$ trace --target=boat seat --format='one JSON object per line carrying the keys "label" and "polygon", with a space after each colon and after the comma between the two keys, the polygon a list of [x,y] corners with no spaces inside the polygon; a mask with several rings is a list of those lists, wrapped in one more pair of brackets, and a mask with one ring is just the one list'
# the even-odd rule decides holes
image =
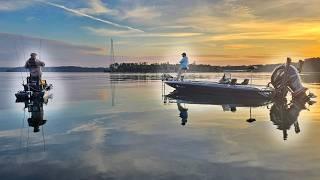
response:
{"label": "boat seat", "polygon": [[244,79],[244,81],[240,84],[243,85],[248,85],[249,83],[249,79]]}
{"label": "boat seat", "polygon": [[230,85],[236,85],[237,83],[237,79],[231,79]]}

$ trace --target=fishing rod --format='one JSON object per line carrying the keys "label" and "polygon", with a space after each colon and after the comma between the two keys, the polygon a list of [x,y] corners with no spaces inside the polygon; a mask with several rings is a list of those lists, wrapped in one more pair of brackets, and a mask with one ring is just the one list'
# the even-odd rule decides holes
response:
{"label": "fishing rod", "polygon": [[42,43],[42,39],[40,39],[39,46],[39,58],[41,61],[41,55]]}
{"label": "fishing rod", "polygon": [[[21,44],[22,48],[21,46],[22,49],[24,60],[26,60],[26,55],[24,43],[24,39],[23,36],[20,36],[21,40]],[[24,71],[27,77],[28,75],[26,69],[23,69],[26,71]]]}

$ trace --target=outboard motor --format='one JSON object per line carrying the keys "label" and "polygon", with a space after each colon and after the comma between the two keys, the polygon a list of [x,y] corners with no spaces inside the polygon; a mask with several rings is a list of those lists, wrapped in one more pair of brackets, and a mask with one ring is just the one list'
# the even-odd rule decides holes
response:
{"label": "outboard motor", "polygon": [[[284,98],[287,94],[289,89],[291,91],[293,98],[303,97],[307,97],[306,93],[307,89],[303,85],[301,81],[301,80],[298,69],[295,66],[291,65],[291,59],[287,57],[287,63],[283,65],[281,65],[275,68],[272,74],[271,79],[271,83],[275,89],[277,98],[278,97],[282,97]],[[302,67],[302,61],[299,61],[300,65],[299,69],[303,68]]]}

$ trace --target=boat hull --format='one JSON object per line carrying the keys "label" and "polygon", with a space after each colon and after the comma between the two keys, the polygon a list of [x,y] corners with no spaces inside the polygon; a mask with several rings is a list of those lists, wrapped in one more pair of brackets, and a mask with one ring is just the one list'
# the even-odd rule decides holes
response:
{"label": "boat hull", "polygon": [[260,87],[248,85],[240,85],[220,84],[215,82],[193,81],[165,81],[166,84],[174,88],[178,91],[182,92],[207,94],[212,94],[224,97],[235,98],[241,97],[246,98],[258,98],[271,99],[273,95],[274,90],[272,88],[264,87]]}
{"label": "boat hull", "polygon": [[16,98],[17,103],[18,102],[22,102],[27,100],[44,99],[48,97],[49,95],[49,91],[44,90],[40,92],[35,92],[29,91],[31,92],[25,91],[20,91],[15,94]]}

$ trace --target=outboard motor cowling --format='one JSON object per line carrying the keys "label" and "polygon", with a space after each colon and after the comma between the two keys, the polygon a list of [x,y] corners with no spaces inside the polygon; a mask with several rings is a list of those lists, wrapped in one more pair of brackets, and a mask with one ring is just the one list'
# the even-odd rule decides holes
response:
{"label": "outboard motor cowling", "polygon": [[305,93],[307,89],[303,85],[298,71],[296,67],[292,65],[290,65],[284,64],[277,67],[275,69],[272,74],[271,79],[271,83],[275,89],[277,94],[281,94],[285,97],[288,91],[288,87],[291,91],[293,97],[298,97],[302,95],[306,95]]}

